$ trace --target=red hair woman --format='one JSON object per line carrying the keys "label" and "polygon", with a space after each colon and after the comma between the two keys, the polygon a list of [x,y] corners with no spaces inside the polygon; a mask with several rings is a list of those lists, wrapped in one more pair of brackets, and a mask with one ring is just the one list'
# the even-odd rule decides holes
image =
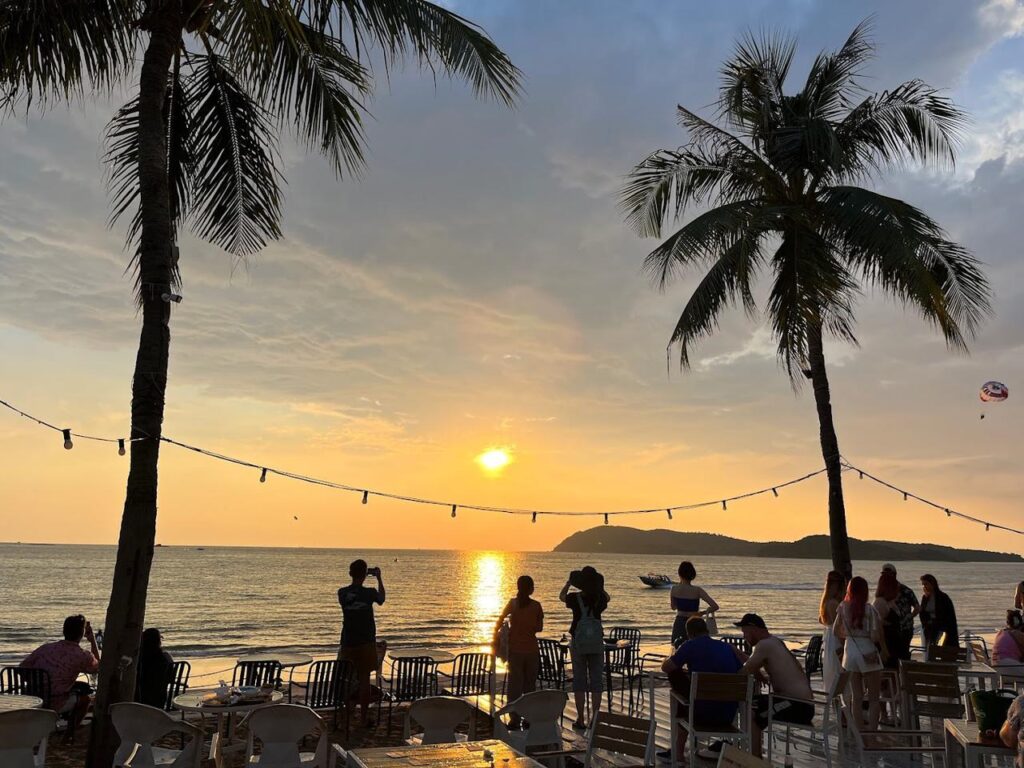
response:
{"label": "red hair woman", "polygon": [[[861,577],[854,577],[849,584],[844,601],[839,605],[833,631],[844,643],[843,668],[851,674],[851,709],[859,730],[877,730],[880,711],[879,706],[882,663],[879,646],[882,641],[882,622],[874,606],[868,603],[869,589],[866,580]],[[863,704],[866,693],[868,703],[868,719],[864,721]]]}

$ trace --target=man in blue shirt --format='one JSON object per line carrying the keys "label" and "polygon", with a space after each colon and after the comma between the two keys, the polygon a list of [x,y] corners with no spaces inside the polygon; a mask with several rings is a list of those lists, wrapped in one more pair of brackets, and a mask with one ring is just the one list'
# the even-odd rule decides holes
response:
{"label": "man in blue shirt", "polygon": [[[689,695],[689,675],[682,673],[712,673],[735,674],[743,667],[743,661],[734,647],[710,636],[705,619],[694,615],[686,621],[685,630],[688,638],[662,666],[662,670],[668,675],[674,690],[685,696]],[[734,722],[738,708],[738,703],[699,700],[690,704],[694,707],[694,721],[704,726],[727,726]],[[677,716],[687,717],[686,709],[681,706]],[[676,750],[682,755],[686,743],[679,743]],[[685,739],[681,731],[679,739]]]}

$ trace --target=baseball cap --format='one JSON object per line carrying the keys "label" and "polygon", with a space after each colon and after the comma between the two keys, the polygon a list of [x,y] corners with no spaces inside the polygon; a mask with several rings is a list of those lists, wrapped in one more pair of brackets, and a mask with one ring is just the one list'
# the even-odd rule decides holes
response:
{"label": "baseball cap", "polygon": [[897,571],[896,567],[891,563],[885,563],[881,568],[881,572],[890,571],[895,574]]}
{"label": "baseball cap", "polygon": [[765,622],[759,615],[752,613],[747,613],[742,617],[740,621],[735,623],[734,626],[742,628],[747,626],[756,627],[763,629],[767,629]]}

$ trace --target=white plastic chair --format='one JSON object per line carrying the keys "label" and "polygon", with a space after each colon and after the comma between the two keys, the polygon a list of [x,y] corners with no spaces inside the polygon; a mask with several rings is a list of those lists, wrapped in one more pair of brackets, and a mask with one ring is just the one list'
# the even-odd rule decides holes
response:
{"label": "white plastic chair", "polygon": [[[200,768],[203,737],[201,729],[174,717],[165,711],[143,704],[131,702],[121,702],[111,706],[110,711],[113,724],[121,740],[113,761],[113,768]],[[170,733],[181,733],[191,737],[181,750],[154,747],[153,743]]]}
{"label": "white plastic chair", "polygon": [[[15,710],[0,713],[0,765],[4,768],[42,768],[45,764],[45,758],[48,737],[55,727],[58,715],[50,710]],[[38,754],[33,753],[38,747]]]}
{"label": "white plastic chair", "polygon": [[[562,745],[562,735],[561,722],[564,709],[568,700],[568,694],[563,691],[553,690],[541,690],[528,693],[495,712],[495,736],[502,740],[521,753],[525,754],[528,748],[553,745],[560,749]],[[528,729],[519,731],[508,731],[502,717],[513,713],[517,714],[528,723]]]}
{"label": "white plastic chair", "polygon": [[[248,726],[247,765],[257,765],[261,768],[333,768],[338,758],[346,756],[337,745],[330,746],[327,736],[328,729],[320,716],[309,707],[292,704],[276,704],[255,709],[249,713],[243,722]],[[320,733],[315,752],[299,752],[298,741],[315,732]],[[260,742],[261,750],[259,754],[254,753],[256,740]]]}
{"label": "white plastic chair", "polygon": [[[473,707],[467,702],[457,697],[437,696],[417,700],[410,705],[405,721],[404,739],[410,744],[426,745],[452,743],[460,740],[455,731],[456,727],[464,722],[471,722]],[[422,737],[411,738],[411,725],[413,721],[424,727]]]}

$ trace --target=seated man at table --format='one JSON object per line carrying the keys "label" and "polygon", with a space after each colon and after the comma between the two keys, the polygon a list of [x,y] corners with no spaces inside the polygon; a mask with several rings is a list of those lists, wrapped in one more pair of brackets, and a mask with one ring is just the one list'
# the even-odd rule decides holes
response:
{"label": "seated man at table", "polygon": [[[774,696],[774,704],[771,716],[773,721],[809,725],[814,717],[813,693],[803,668],[781,639],[770,634],[763,619],[756,614],[746,614],[734,625],[741,629],[746,640],[754,650],[741,670],[744,674],[754,674],[758,680],[770,682]],[[756,694],[754,701],[754,723],[752,729],[752,753],[759,757],[761,753],[763,731],[769,723],[769,694]]]}
{"label": "seated man at table", "polygon": [[[385,602],[385,593],[380,568],[369,569],[365,560],[357,559],[351,563],[349,570],[352,582],[338,590],[338,598],[343,614],[343,623],[339,653],[339,659],[350,661],[358,680],[362,722],[364,726],[370,726],[369,711],[371,688],[371,676],[378,667],[378,658],[374,612],[374,604],[381,605]],[[364,586],[367,575],[373,575],[378,583],[376,589]]]}
{"label": "seated man at table", "polygon": [[[673,690],[685,697],[689,697],[690,689],[689,673],[712,673],[735,674],[742,668],[743,661],[734,647],[710,636],[706,621],[697,615],[688,619],[685,625],[687,641],[681,644],[674,654],[663,662],[662,669],[669,677]],[[696,700],[693,704],[694,721],[705,727],[728,726],[735,720],[738,708],[738,703]],[[685,734],[680,730],[676,747],[678,755],[685,752]],[[677,717],[688,717],[687,706],[680,703],[677,709]]]}
{"label": "seated man at table", "polygon": [[[87,684],[77,682],[78,675],[98,672],[100,654],[91,625],[82,614],[66,617],[63,626],[64,640],[43,644],[21,662],[20,667],[45,670],[49,674],[51,689],[50,709],[68,717],[68,727],[65,737],[67,741],[72,740],[75,729],[87,712],[92,698]],[[80,645],[83,638],[89,640],[90,650],[86,651]]]}

